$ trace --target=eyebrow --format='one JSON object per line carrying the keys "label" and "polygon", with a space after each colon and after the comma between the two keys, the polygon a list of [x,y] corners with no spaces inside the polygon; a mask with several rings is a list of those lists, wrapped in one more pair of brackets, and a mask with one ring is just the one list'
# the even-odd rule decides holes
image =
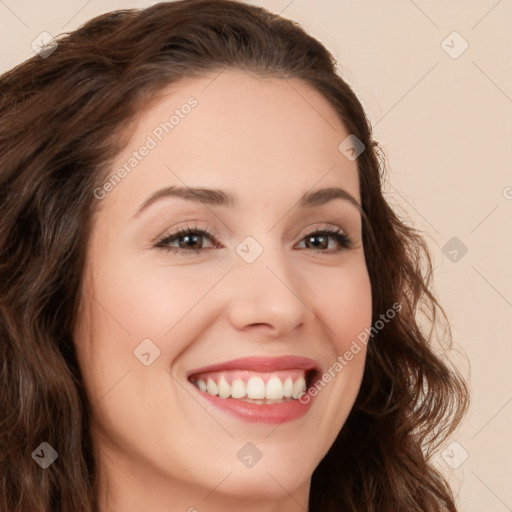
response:
{"label": "eyebrow", "polygon": [[[176,197],[208,205],[229,207],[232,208],[238,206],[238,201],[235,196],[222,190],[196,187],[188,187],[170,186],[157,191],[150,196],[139,206],[134,215],[135,218],[144,210],[154,203],[164,198]],[[330,187],[306,192],[301,198],[298,203],[299,208],[307,208],[320,206],[337,199],[345,200],[354,205],[361,214],[362,212],[362,207],[352,195],[344,189],[337,187]]]}

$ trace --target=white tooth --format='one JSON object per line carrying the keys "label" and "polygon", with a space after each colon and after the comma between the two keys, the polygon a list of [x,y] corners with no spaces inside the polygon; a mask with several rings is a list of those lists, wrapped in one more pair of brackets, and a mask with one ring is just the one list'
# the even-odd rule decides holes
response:
{"label": "white tooth", "polygon": [[283,396],[287,398],[288,398],[292,396],[293,385],[293,381],[291,377],[287,377],[284,383],[283,388]]}
{"label": "white tooth", "polygon": [[279,399],[283,398],[283,384],[279,378],[273,375],[267,382],[266,387],[266,399]]}
{"label": "white tooth", "polygon": [[232,398],[242,398],[246,396],[246,386],[244,381],[240,379],[236,379],[232,382],[231,389],[231,394]]}
{"label": "white tooth", "polygon": [[304,377],[299,377],[295,382],[293,386],[292,395],[293,399],[297,399],[299,395],[302,391],[306,391],[306,385]]}
{"label": "white tooth", "polygon": [[265,398],[265,384],[263,380],[259,377],[252,377],[248,380],[247,387],[247,397],[251,399],[261,399]]}
{"label": "white tooth", "polygon": [[231,387],[226,381],[224,376],[221,376],[218,383],[218,389],[220,398],[228,398],[231,394]]}
{"label": "white tooth", "polygon": [[207,385],[207,392],[211,395],[218,395],[219,393],[217,385],[211,378],[208,378]]}
{"label": "white tooth", "polygon": [[196,385],[200,390],[204,392],[207,388],[205,381],[201,379],[200,379],[196,381]]}

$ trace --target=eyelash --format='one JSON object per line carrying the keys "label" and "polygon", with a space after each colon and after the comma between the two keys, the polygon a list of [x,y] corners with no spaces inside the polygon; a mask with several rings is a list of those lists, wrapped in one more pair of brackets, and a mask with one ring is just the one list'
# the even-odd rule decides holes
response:
{"label": "eyelash", "polygon": [[[173,233],[165,235],[156,242],[154,248],[162,248],[170,252],[182,255],[197,254],[202,251],[214,248],[188,249],[174,247],[170,247],[168,244],[182,237],[193,234],[205,236],[213,242],[215,239],[215,235],[205,230],[197,228],[191,229],[187,226]],[[351,249],[354,245],[351,237],[338,228],[320,228],[309,233],[302,238],[301,241],[309,237],[321,235],[326,235],[335,239],[343,249],[335,250],[322,250],[313,252],[319,252],[325,255],[337,254],[343,250]]]}

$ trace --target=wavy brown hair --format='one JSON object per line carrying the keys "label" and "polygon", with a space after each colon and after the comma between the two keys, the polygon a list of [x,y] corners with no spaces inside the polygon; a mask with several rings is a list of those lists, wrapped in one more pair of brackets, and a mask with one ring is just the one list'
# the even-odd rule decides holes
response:
{"label": "wavy brown hair", "polygon": [[[120,10],[96,17],[73,32],[58,36],[58,48],[45,59],[36,55],[0,77],[0,493],[0,509],[4,512],[98,512],[98,473],[88,426],[91,412],[74,349],[73,334],[85,290],[82,279],[92,216],[100,204],[92,195],[109,174],[111,161],[128,142],[125,128],[170,85],[184,78],[217,74],[228,68],[284,79],[300,79],[321,93],[336,111],[347,130],[361,140],[367,149],[357,158],[363,214],[363,244],[372,287],[373,322],[394,303],[401,304],[400,312],[373,337],[368,346],[365,374],[354,406],[335,442],[312,476],[309,512],[456,512],[455,498],[447,482],[430,460],[434,451],[458,425],[469,404],[468,386],[462,376],[434,348],[434,329],[442,320],[447,328],[440,340],[446,349],[453,346],[448,321],[431,289],[432,265],[426,244],[419,232],[404,223],[385,200],[381,189],[386,173],[385,157],[371,133],[371,126],[356,95],[337,72],[334,57],[296,23],[258,7],[227,0],[184,0],[154,5],[146,9]],[[58,451],[58,460],[43,471],[30,454],[45,440]],[[428,335],[420,321],[431,326]]]}

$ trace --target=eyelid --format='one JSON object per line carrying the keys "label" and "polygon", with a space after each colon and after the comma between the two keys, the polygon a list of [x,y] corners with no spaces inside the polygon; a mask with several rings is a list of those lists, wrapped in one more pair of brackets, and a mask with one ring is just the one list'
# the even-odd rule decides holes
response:
{"label": "eyelid", "polygon": [[[203,237],[208,238],[212,244],[216,244],[219,249],[218,237],[212,228],[200,228],[196,225],[193,229],[187,224],[170,231],[159,237],[153,247],[166,249],[169,252],[177,253],[182,255],[193,254],[197,255],[202,252],[216,248],[216,246],[196,249],[192,249],[172,247],[167,244],[174,241],[189,234],[198,234]],[[356,242],[348,232],[339,226],[323,223],[323,226],[310,227],[305,229],[299,237],[296,243],[303,242],[307,236],[323,235],[335,239],[342,249],[329,249],[316,251],[315,249],[305,248],[311,251],[320,253],[322,255],[338,254],[356,247]]]}
{"label": "eyelid", "polygon": [[162,235],[157,238],[152,247],[166,247],[163,245],[170,238],[176,239],[186,235],[190,233],[195,233],[200,234],[206,238],[209,238],[212,242],[216,242],[219,238],[216,233],[212,228],[201,228],[196,225],[193,227],[191,227],[187,224],[167,231]]}
{"label": "eyelid", "polygon": [[[188,220],[174,224],[172,227],[168,228],[163,232],[151,241],[155,243],[171,235],[184,231],[206,231],[212,236],[217,236],[215,231],[210,224],[191,219],[192,220]],[[204,225],[204,227],[200,226]]]}

